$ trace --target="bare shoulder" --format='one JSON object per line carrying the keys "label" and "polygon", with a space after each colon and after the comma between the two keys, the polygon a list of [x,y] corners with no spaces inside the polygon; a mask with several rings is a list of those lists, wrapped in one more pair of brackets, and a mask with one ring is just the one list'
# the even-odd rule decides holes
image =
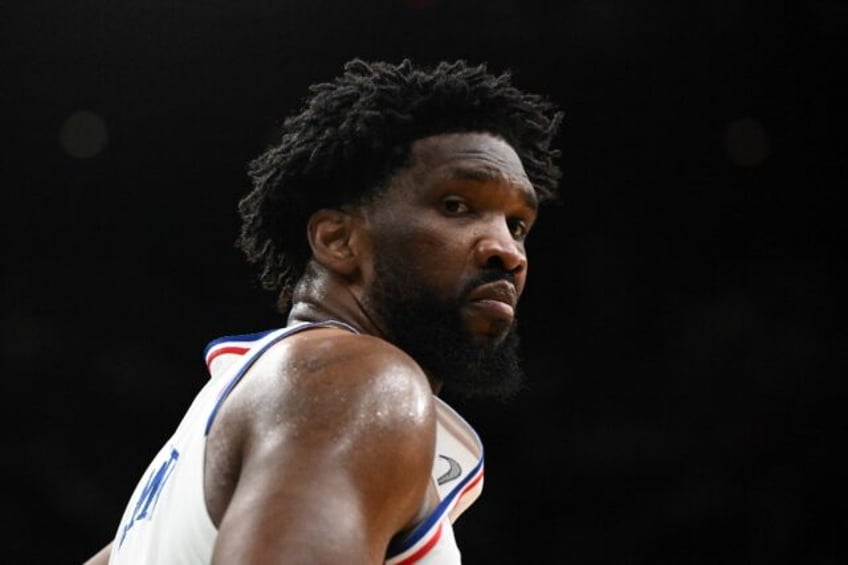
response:
{"label": "bare shoulder", "polygon": [[[374,462],[382,455],[393,458],[395,465],[431,463],[435,446],[436,417],[432,390],[425,374],[415,361],[400,349],[382,339],[335,329],[315,329],[291,336],[272,347],[249,371],[224,404],[219,418],[212,430],[212,452],[217,454],[216,445],[223,444],[231,454],[232,441],[250,448],[235,450],[246,456],[244,462],[263,461],[267,455],[284,465],[289,457],[320,456],[323,450],[354,459],[365,453]],[[225,463],[225,467],[234,468],[233,463]]]}
{"label": "bare shoulder", "polygon": [[292,336],[267,355],[256,369],[262,380],[269,378],[273,381],[262,388],[274,390],[272,404],[281,403],[289,414],[297,414],[302,417],[321,416],[323,421],[329,422],[338,418],[345,424],[374,426],[389,425],[427,426],[433,410],[432,390],[425,374],[414,360],[401,350],[388,342],[375,337],[334,330],[313,330]]}
{"label": "bare shoulder", "polygon": [[[233,482],[224,491],[217,552],[223,562],[244,561],[259,555],[277,555],[297,561],[340,562],[344,555],[370,555],[373,562],[382,562],[390,538],[416,524],[428,493],[435,448],[436,424],[435,406],[429,382],[420,367],[405,353],[381,339],[321,328],[292,336],[273,347],[252,368],[224,406],[220,430],[233,429],[236,448],[223,441],[221,453],[239,453],[234,466]],[[320,540],[334,539],[330,546]]]}

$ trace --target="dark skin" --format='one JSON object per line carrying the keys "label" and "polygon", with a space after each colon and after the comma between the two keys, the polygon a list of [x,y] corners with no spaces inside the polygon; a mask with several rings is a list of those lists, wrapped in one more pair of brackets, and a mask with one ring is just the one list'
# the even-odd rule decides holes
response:
{"label": "dark skin", "polygon": [[[208,437],[205,474],[206,507],[218,530],[213,563],[383,563],[389,541],[413,529],[439,503],[430,474],[434,457],[436,425],[433,396],[443,384],[393,344],[366,299],[375,279],[377,246],[409,258],[409,268],[444,296],[459,298],[464,285],[483,269],[497,267],[514,274],[514,285],[501,280],[475,289],[460,308],[468,328],[480,343],[502,341],[513,320],[515,306],[525,286],[527,267],[524,239],[536,217],[536,195],[513,148],[490,133],[439,134],[414,142],[411,149],[411,166],[396,173],[385,193],[370,205],[338,210],[318,210],[306,226],[313,256],[295,290],[289,323],[338,319],[358,328],[362,336],[338,329],[313,329],[278,342],[251,370],[223,405]],[[109,546],[87,563],[107,563]]]}

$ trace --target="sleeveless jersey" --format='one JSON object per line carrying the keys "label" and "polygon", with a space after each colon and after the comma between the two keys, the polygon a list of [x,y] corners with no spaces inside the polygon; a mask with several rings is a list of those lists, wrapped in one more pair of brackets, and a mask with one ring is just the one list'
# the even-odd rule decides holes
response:
{"label": "sleeveless jersey", "polygon": [[[206,564],[210,562],[217,531],[206,509],[204,487],[204,461],[207,434],[223,401],[255,362],[274,344],[294,333],[316,327],[341,327],[356,331],[342,322],[329,321],[320,323],[305,323],[267,332],[222,338],[209,343],[204,354],[211,377],[195,398],[175,432],[153,460],[137,485],[121,520],[110,554],[110,565],[133,565]],[[452,524],[481,493],[483,481],[483,449],[477,434],[453,409],[434,395],[437,417],[436,453],[431,477],[437,487],[440,503],[409,535],[390,543],[385,562],[389,565],[455,565],[461,563],[460,553],[453,534]]]}

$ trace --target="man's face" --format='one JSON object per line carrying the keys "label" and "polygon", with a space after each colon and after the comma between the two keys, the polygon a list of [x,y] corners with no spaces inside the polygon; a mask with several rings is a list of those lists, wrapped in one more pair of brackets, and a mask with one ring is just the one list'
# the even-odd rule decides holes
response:
{"label": "man's face", "polygon": [[514,312],[526,281],[527,263],[524,240],[536,217],[536,196],[517,155],[507,143],[484,132],[430,136],[413,144],[411,166],[395,174],[385,194],[366,207],[365,214],[373,240],[373,261],[365,269],[365,305],[390,340],[406,351],[432,376],[450,389],[469,394],[508,394],[517,389],[520,382]]}

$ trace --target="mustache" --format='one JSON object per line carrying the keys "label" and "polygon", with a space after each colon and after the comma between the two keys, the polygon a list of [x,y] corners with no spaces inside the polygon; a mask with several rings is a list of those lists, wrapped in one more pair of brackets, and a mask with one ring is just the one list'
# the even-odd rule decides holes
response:
{"label": "mustache", "polygon": [[483,271],[474,277],[465,284],[461,293],[463,299],[467,298],[470,293],[479,286],[493,282],[506,281],[515,286],[515,274],[501,269],[491,268]]}

